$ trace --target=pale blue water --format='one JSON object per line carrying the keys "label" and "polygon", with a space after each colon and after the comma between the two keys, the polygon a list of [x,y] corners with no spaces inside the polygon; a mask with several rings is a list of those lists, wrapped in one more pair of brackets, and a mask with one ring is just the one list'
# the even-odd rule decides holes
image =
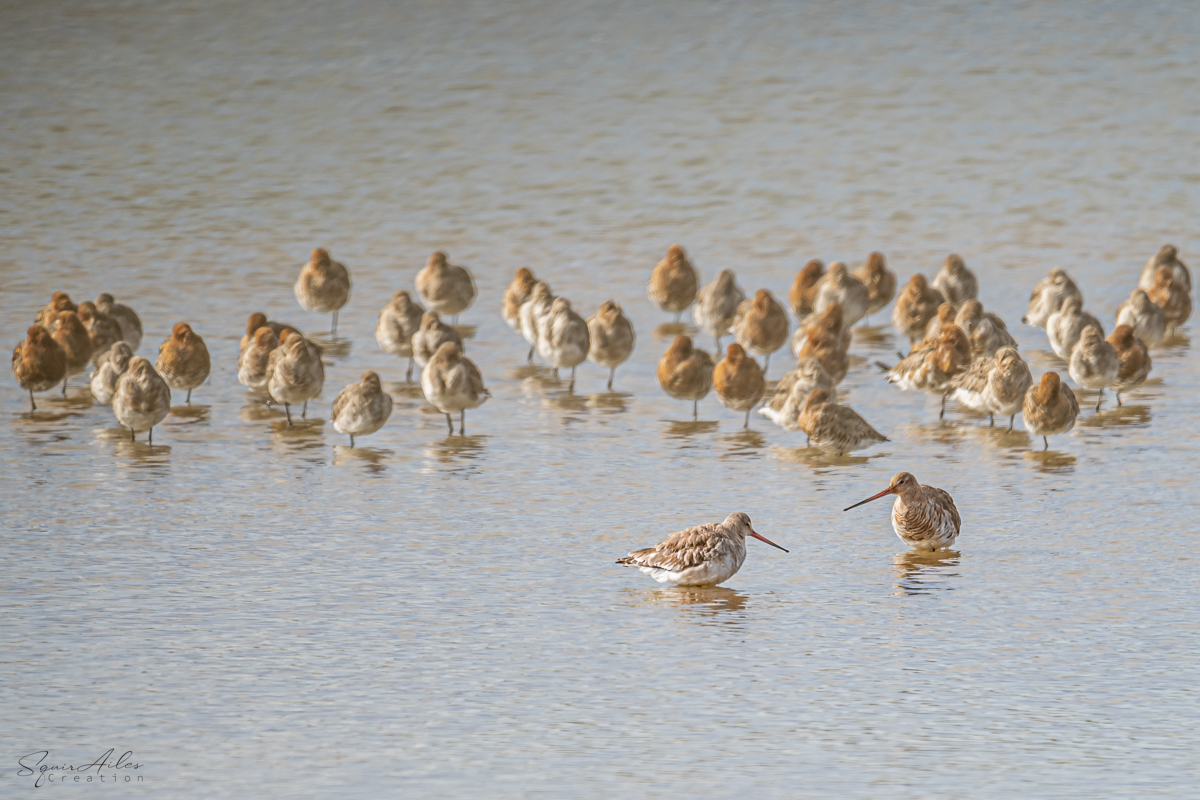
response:
{"label": "pale blue water", "polygon": [[[0,9],[0,298],[0,340],[14,344],[55,289],[82,300],[108,290],[142,314],[150,358],[175,321],[189,320],[213,351],[214,374],[155,434],[155,447],[127,442],[108,408],[47,396],[34,417],[14,380],[0,381],[4,530],[0,576],[0,795],[33,792],[16,758],[46,748],[60,762],[89,762],[111,747],[136,753],[142,785],[58,789],[158,797],[1098,797],[1193,797],[1200,782],[1195,495],[1198,361],[1189,333],[1155,353],[1152,380],[1118,409],[1110,400],[1050,448],[953,409],[940,424],[935,401],[889,388],[870,362],[890,359],[901,342],[890,328],[856,335],[847,401],[894,441],[849,459],[820,458],[758,416],[749,432],[710,395],[698,423],[656,387],[653,367],[668,341],[644,292],[649,270],[672,241],[685,244],[707,282],[721,267],[781,297],[809,257],[858,263],[879,248],[903,280],[959,251],[980,277],[983,303],[1007,319],[1036,375],[1057,367],[1042,332],[1019,324],[1031,286],[1053,266],[1067,267],[1106,327],[1149,256],[1169,240],[1194,267],[1200,260],[1200,65],[1197,16],[1185,3],[970,4],[419,4],[10,4]],[[377,311],[439,247],[475,271],[481,298],[461,321],[478,329],[468,346],[494,396],[453,439],[372,338]],[[249,401],[236,379],[237,341],[252,310],[320,332],[329,318],[299,310],[290,289],[300,264],[320,244],[349,266],[354,283],[322,398],[296,429]],[[581,366],[577,396],[524,366],[526,346],[497,313],[504,285],[525,264],[587,314],[609,296],[624,304],[640,337],[610,396],[602,369]],[[720,590],[668,590],[612,561],[675,530],[738,510],[791,554],[752,543],[745,568]],[[952,492],[965,520],[957,556],[930,564],[904,556],[881,503],[841,514],[903,469]],[[324,421],[337,390],[375,368],[398,401],[389,425],[354,449]],[[775,378],[791,363],[784,350],[771,361]]]}

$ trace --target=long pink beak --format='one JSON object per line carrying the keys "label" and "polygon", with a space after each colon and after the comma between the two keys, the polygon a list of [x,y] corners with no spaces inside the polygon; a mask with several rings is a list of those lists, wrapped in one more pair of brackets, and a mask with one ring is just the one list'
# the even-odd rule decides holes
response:
{"label": "long pink beak", "polygon": [[752,529],[750,531],[750,536],[764,542],[785,552],[791,552],[767,539]]}
{"label": "long pink beak", "polygon": [[894,492],[890,487],[889,488],[871,497],[842,510],[847,511],[885,496]]}

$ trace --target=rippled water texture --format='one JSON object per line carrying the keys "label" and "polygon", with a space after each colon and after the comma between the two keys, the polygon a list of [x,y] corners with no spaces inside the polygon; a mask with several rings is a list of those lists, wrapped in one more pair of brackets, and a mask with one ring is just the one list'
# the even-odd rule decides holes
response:
{"label": "rippled water texture", "polygon": [[[11,376],[0,382],[4,539],[0,564],[0,795],[32,791],[15,758],[42,748],[66,762],[131,748],[144,766],[143,796],[835,797],[1188,797],[1200,786],[1197,609],[1197,353],[1191,331],[1155,353],[1152,380],[1119,408],[1110,400],[1049,449],[955,409],[939,424],[935,399],[894,391],[873,366],[903,344],[890,327],[856,332],[847,401],[893,440],[845,460],[813,455],[797,435],[703,401],[699,421],[658,389],[653,368],[669,337],[645,296],[646,276],[671,242],[684,243],[707,282],[722,267],[783,297],[797,269],[811,257],[858,263],[878,248],[903,280],[958,251],[980,276],[984,305],[1006,317],[1036,375],[1057,367],[1042,331],[1020,325],[1030,287],[1053,266],[1066,266],[1107,328],[1148,258],[1166,241],[1200,267],[1200,22],[1188,3],[943,4],[428,3],[132,3],[10,3],[1,10],[0,341],[13,345],[55,289],[82,300],[107,290],[142,313],[149,357],[176,321],[189,320],[213,352],[213,376],[146,441],[128,442],[109,409],[91,405],[82,386],[33,415]],[[476,330],[468,346],[494,396],[454,438],[372,338],[377,311],[439,247],[475,271],[481,298],[461,319]],[[320,244],[349,266],[354,281],[320,399],[297,428],[249,400],[236,379],[237,342],[251,310],[321,332],[330,320],[298,309],[291,288],[301,262]],[[525,365],[526,346],[497,313],[504,285],[525,264],[587,314],[609,296],[622,303],[638,328],[638,348],[608,395],[603,369],[581,366],[577,394]],[[675,530],[738,510],[791,554],[752,542],[744,570],[719,590],[670,590],[612,561]],[[965,519],[957,555],[933,561],[903,554],[882,502],[841,514],[902,469],[953,493]],[[371,368],[398,401],[389,425],[354,448],[325,421],[335,393]],[[770,364],[775,378],[791,363],[783,351]]]}

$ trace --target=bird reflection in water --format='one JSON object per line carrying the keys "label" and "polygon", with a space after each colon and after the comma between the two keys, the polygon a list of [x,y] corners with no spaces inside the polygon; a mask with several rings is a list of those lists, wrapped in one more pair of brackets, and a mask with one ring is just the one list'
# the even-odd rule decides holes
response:
{"label": "bird reflection in water", "polygon": [[717,457],[721,459],[742,456],[761,456],[763,448],[767,445],[766,437],[759,431],[752,429],[739,429],[735,432],[717,437],[717,441],[724,446],[725,451]]}
{"label": "bird reflection in water", "polygon": [[1074,471],[1077,461],[1075,456],[1069,453],[1052,450],[1042,450],[1034,448],[1024,454],[1024,458],[1033,463],[1038,471],[1049,474],[1066,474]]}
{"label": "bird reflection in water", "polygon": [[682,439],[689,440],[696,436],[715,432],[720,424],[716,421],[689,421],[665,420],[664,436],[669,439]]}
{"label": "bird reflection in water", "polygon": [[632,394],[620,392],[603,392],[586,396],[588,408],[597,409],[601,414],[615,414],[624,413],[629,410],[629,402],[632,398]]}
{"label": "bird reflection in water", "polygon": [[285,415],[281,406],[270,405],[266,402],[268,398],[264,395],[248,394],[240,414],[240,418],[244,422],[250,423],[276,419],[285,420]]}
{"label": "bird reflection in water", "polygon": [[1101,412],[1085,416],[1081,415],[1076,422],[1076,428],[1094,428],[1147,427],[1150,423],[1152,417],[1149,405],[1132,405],[1127,403],[1120,406],[1115,405],[1105,406]]}
{"label": "bird reflection in water", "polygon": [[306,337],[312,342],[318,345],[321,351],[322,360],[326,366],[331,365],[331,359],[344,358],[350,354],[352,347],[351,339],[340,337],[326,333],[319,333]]}
{"label": "bird reflection in water", "polygon": [[[415,381],[411,383],[403,382],[388,382],[383,384],[384,389],[388,395],[392,397],[394,403],[399,403],[403,404],[406,400],[413,401],[424,401],[424,395],[419,382]],[[410,406],[416,408],[415,404]]]}
{"label": "bird reflection in water", "polygon": [[131,441],[128,436],[128,431],[123,429],[105,429],[102,434],[116,433],[113,437],[114,454],[125,461],[147,479],[156,480],[169,474],[171,446],[166,444],[149,444],[143,439]]}
{"label": "bird reflection in water", "polygon": [[332,462],[334,466],[363,466],[368,474],[378,474],[384,472],[387,468],[387,459],[393,455],[393,451],[368,447],[352,447],[344,445],[336,445],[333,449],[333,458]]}
{"label": "bird reflection in water", "polygon": [[[289,425],[285,418],[273,420],[271,426],[273,434],[271,442],[272,449],[282,448],[291,453],[302,453],[306,451],[323,452],[326,445],[323,428],[326,420],[313,418],[301,419],[293,417],[293,424]],[[324,463],[324,459],[320,458],[320,463]]]}
{"label": "bird reflection in water", "polygon": [[476,325],[470,325],[456,324],[451,326],[460,336],[464,340],[472,339],[476,337],[478,326]]}
{"label": "bird reflection in water", "polygon": [[737,624],[741,619],[741,614],[730,612],[743,612],[748,601],[748,597],[733,590],[722,586],[706,587],[690,587],[675,586],[637,593],[647,598],[651,604],[675,606],[685,610],[690,616],[694,615],[704,622],[726,624]]}
{"label": "bird reflection in water", "polygon": [[186,405],[182,406],[171,406],[169,419],[180,420],[177,422],[171,422],[166,424],[193,424],[207,422],[210,416],[211,406],[203,405]]}
{"label": "bird reflection in water", "polygon": [[911,424],[903,427],[904,434],[914,440],[946,446],[953,446],[963,443],[970,434],[970,426],[944,419],[924,424]]}
{"label": "bird reflection in water", "polygon": [[694,339],[700,331],[692,325],[682,322],[668,322],[660,325],[653,329],[652,333],[657,340],[666,341],[673,341],[678,335],[685,335]]}
{"label": "bird reflection in water", "polygon": [[446,437],[429,445],[424,454],[439,464],[451,467],[448,471],[452,473],[480,473],[480,461],[485,454],[486,435],[460,435]]}
{"label": "bird reflection in water", "polygon": [[832,467],[855,466],[865,464],[874,459],[891,455],[885,452],[877,452],[870,455],[838,454],[826,451],[820,448],[803,446],[797,447],[772,446],[771,451],[772,456],[784,461],[806,465],[813,468],[816,472],[820,473]]}
{"label": "bird reflection in water", "polygon": [[954,588],[948,581],[960,577],[960,573],[956,570],[961,554],[957,551],[945,549],[936,551],[910,551],[896,555],[894,561],[897,577],[894,595],[920,595]]}
{"label": "bird reflection in water", "polygon": [[1033,447],[1033,441],[1028,432],[1015,427],[1010,434],[1006,424],[991,426],[985,424],[971,427],[971,433],[974,438],[990,448],[1013,451],[1028,450]]}

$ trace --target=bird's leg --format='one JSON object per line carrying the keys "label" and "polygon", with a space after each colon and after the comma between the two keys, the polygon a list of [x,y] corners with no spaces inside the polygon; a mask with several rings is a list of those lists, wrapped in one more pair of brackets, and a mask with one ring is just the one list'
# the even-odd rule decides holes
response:
{"label": "bird's leg", "polygon": [[[903,360],[906,356],[898,350],[896,352],[900,360]],[[910,348],[911,350],[911,345]]]}
{"label": "bird's leg", "polygon": [[769,352],[765,358],[763,370],[763,377],[765,382],[766,377],[769,367],[769,363],[771,354]]}
{"label": "bird's leg", "polygon": [[994,427],[994,413],[990,413],[990,420],[989,427]]}
{"label": "bird's leg", "polygon": [[412,374],[414,366],[414,360],[413,356],[410,356],[408,368],[406,375],[406,383],[412,383]]}
{"label": "bird's leg", "polygon": [[67,392],[67,379],[65,376],[63,381],[62,396],[66,398]]}
{"label": "bird's leg", "polygon": [[459,321],[459,314],[455,314],[453,320],[452,325],[458,325]]}
{"label": "bird's leg", "polygon": [[449,434],[452,435],[454,431],[452,419],[449,413],[446,411],[446,417],[448,424],[449,430]]}
{"label": "bird's leg", "polygon": [[353,434],[349,434],[350,440],[350,444],[351,448],[354,448],[355,444],[354,443],[354,436]]}
{"label": "bird's leg", "polygon": [[152,433],[153,431],[152,426],[148,431],[148,445],[152,445]]}
{"label": "bird's leg", "polygon": [[186,399],[186,405],[190,406],[190,395],[192,390],[188,388]]}
{"label": "bird's leg", "polygon": [[811,445],[811,438],[810,434],[806,433],[806,447],[812,446]]}
{"label": "bird's leg", "polygon": [[695,422],[698,418],[698,400],[694,400],[693,418]]}
{"label": "bird's leg", "polygon": [[527,358],[527,363],[532,364],[532,362],[535,350],[535,345],[531,345],[529,351]]}
{"label": "bird's leg", "polygon": [[36,404],[33,393],[32,389],[29,389],[29,392],[31,404],[31,411],[36,411]]}
{"label": "bird's leg", "polygon": [[465,436],[465,409],[460,409],[460,427],[459,432],[460,436]]}
{"label": "bird's leg", "polygon": [[947,395],[943,393],[941,404],[941,410],[939,416],[939,420],[944,419],[946,399]]}
{"label": "bird's leg", "polygon": [[558,367],[554,367],[553,369],[553,373],[552,373],[555,380],[559,380],[559,371]]}
{"label": "bird's leg", "polygon": [[1044,437],[1043,435],[1044,445],[1044,451],[1048,450],[1048,440],[1045,435]]}
{"label": "bird's leg", "polygon": [[302,419],[306,419],[307,404],[308,400],[305,400],[303,405],[302,412]]}
{"label": "bird's leg", "polygon": [[136,440],[136,433],[134,429],[130,428],[131,436],[131,442],[135,442]]}
{"label": "bird's leg", "polygon": [[681,322],[682,311],[676,313],[675,318],[675,323],[678,324]]}
{"label": "bird's leg", "polygon": [[1103,395],[1103,389],[1101,388],[1098,394],[1098,398],[1095,411],[1098,413],[1100,409]]}
{"label": "bird's leg", "polygon": [[1120,392],[1116,392],[1116,397],[1118,404],[1119,408],[1123,405],[1120,397]]}
{"label": "bird's leg", "polygon": [[615,371],[616,367],[612,367],[610,371],[610,376],[607,385],[607,389],[610,393],[612,390],[612,386],[615,375]]}
{"label": "bird's leg", "polygon": [[289,427],[293,426],[292,425],[292,421],[290,415],[290,405],[285,402],[285,413],[287,417],[287,422]]}
{"label": "bird's leg", "polygon": [[335,310],[332,315],[331,335],[336,335],[338,315],[338,311]]}
{"label": "bird's leg", "polygon": [[1013,433],[1013,427],[1015,418],[1015,414],[1010,416],[1010,423],[1006,432],[1007,433]]}
{"label": "bird's leg", "polygon": [[748,409],[746,413],[744,427],[744,429],[748,429],[748,425],[750,417],[750,409]]}
{"label": "bird's leg", "polygon": [[575,386],[576,367],[573,366],[569,385],[569,393],[573,393]]}

